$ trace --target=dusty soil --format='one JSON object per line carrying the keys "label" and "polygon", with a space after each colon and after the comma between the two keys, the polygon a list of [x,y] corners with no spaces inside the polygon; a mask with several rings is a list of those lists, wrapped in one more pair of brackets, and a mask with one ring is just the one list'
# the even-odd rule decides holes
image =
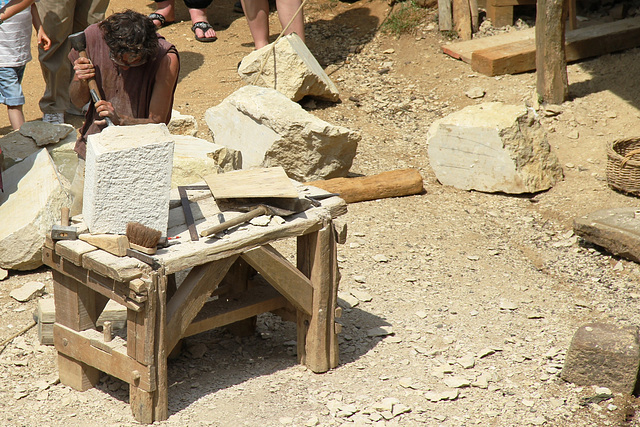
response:
{"label": "dusty soil", "polygon": [[[347,243],[339,247],[342,297],[347,300],[340,343],[341,365],[320,376],[295,363],[295,327],[271,315],[260,316],[256,335],[240,339],[221,329],[187,339],[183,352],[169,363],[169,419],[159,425],[183,426],[290,425],[545,425],[556,426],[639,425],[634,397],[618,395],[599,404],[582,404],[596,389],[568,384],[558,378],[572,335],[580,325],[593,321],[640,326],[638,279],[639,265],[608,254],[581,241],[571,232],[574,217],[602,208],[637,205],[639,200],[609,190],[605,177],[606,145],[615,139],[637,135],[639,89],[636,81],[640,52],[636,49],[569,65],[570,100],[561,106],[559,115],[540,118],[553,149],[564,168],[565,179],[547,192],[521,197],[456,190],[439,184],[429,166],[425,132],[434,120],[468,105],[489,101],[521,104],[530,100],[535,87],[534,73],[492,78],[474,73],[468,65],[440,53],[446,37],[437,30],[436,11],[430,10],[415,33],[397,38],[378,31],[391,9],[384,0],[341,2],[333,0],[311,0],[306,9],[307,44],[341,90],[342,103],[302,102],[310,112],[328,121],[360,131],[363,137],[351,172],[365,175],[414,166],[423,173],[425,194],[353,204],[343,218],[350,228]],[[10,426],[133,425],[126,384],[104,375],[97,388],[80,393],[58,383],[54,348],[39,345],[35,328],[8,344],[0,356],[0,424]],[[220,39],[211,45],[195,42],[184,6],[178,1],[177,23],[160,31],[181,50],[182,67],[175,108],[200,119],[200,138],[210,138],[202,119],[204,111],[243,85],[235,73],[237,62],[253,48],[244,17],[232,12],[233,0],[221,0],[211,6],[208,13]],[[19,303],[8,296],[10,291],[33,279],[46,283],[46,298],[52,297],[51,273],[45,268],[32,272],[14,272],[0,284],[0,340],[28,325],[37,302]],[[27,120],[38,120],[37,100],[43,88],[36,60],[26,69]],[[152,3],[111,0],[112,11],[130,7],[150,13]],[[440,400],[453,377],[475,384],[455,390],[451,400]],[[477,86],[487,92],[483,99],[470,99],[464,93]],[[368,332],[379,325],[391,329],[391,335],[374,337]],[[386,398],[397,399],[392,411],[384,410]],[[0,133],[9,132],[7,119],[2,115]],[[475,355],[473,366],[464,367],[467,355]],[[272,16],[273,38],[280,27]]]}

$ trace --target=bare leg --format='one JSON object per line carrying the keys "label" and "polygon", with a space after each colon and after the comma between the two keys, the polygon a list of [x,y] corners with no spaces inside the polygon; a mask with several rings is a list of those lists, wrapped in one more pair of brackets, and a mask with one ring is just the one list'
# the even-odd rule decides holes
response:
{"label": "bare leg", "polygon": [[[189,11],[192,23],[194,24],[198,22],[208,22],[206,13],[206,9],[200,9],[190,8]],[[216,37],[216,32],[212,28],[203,33],[202,29],[196,29],[196,35],[199,37],[208,37],[206,38]]]}
{"label": "bare leg", "polygon": [[[162,14],[165,18],[167,23],[175,21],[175,11],[174,6],[175,0],[166,0],[156,3],[157,7],[156,13]],[[158,20],[152,20],[157,27],[161,27],[161,22]]]}
{"label": "bare leg", "polygon": [[13,130],[18,130],[25,121],[23,113],[23,109],[22,104],[18,106],[7,106],[8,117]]}
{"label": "bare leg", "polygon": [[241,0],[250,31],[254,42],[255,48],[259,49],[269,44],[269,5],[268,0]]}
{"label": "bare leg", "polygon": [[302,40],[303,42],[305,41],[304,30],[304,22],[303,11],[301,10],[299,14],[294,17],[294,15],[302,3],[302,0],[276,0],[276,6],[279,19],[283,29],[287,26],[293,17],[293,22],[285,33],[287,35],[295,32]]}

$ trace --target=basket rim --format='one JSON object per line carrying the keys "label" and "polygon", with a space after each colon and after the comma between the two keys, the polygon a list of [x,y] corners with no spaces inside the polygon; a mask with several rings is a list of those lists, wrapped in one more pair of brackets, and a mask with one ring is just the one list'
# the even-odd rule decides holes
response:
{"label": "basket rim", "polygon": [[[618,147],[624,143],[630,143],[637,142],[639,147],[636,147],[640,149],[640,137],[634,137],[632,138],[628,138],[618,139],[612,142],[607,149],[607,155],[610,160],[615,161],[621,163],[626,160],[624,167],[633,166],[640,167],[640,158],[636,159],[632,157],[628,158],[616,151],[616,147]],[[623,167],[620,165],[614,165],[617,167]]]}

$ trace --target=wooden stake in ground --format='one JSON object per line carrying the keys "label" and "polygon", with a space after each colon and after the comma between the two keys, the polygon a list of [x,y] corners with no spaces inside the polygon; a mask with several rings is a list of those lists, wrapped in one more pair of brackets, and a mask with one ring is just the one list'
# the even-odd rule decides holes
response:
{"label": "wooden stake in ground", "polygon": [[452,18],[452,0],[438,0],[438,11],[439,15],[438,19],[439,31],[450,31],[453,29]]}
{"label": "wooden stake in ground", "polygon": [[536,38],[537,93],[544,103],[560,104],[568,98],[568,82],[565,52],[565,32],[567,9],[563,7],[563,0],[538,0],[537,5],[536,24],[535,28]]}
{"label": "wooden stake in ground", "polygon": [[453,0],[453,14],[454,28],[462,40],[470,40],[472,36],[472,29],[470,5],[469,0]]}

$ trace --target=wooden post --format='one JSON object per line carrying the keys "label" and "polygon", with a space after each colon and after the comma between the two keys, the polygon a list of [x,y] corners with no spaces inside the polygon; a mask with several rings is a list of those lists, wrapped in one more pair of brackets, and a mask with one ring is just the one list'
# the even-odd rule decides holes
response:
{"label": "wooden post", "polygon": [[542,102],[554,104],[560,104],[568,98],[568,82],[565,52],[565,32],[567,12],[567,8],[563,7],[563,0],[538,0],[537,5],[536,24],[535,28],[536,44],[537,93]]}
{"label": "wooden post", "polygon": [[[100,301],[96,301],[96,293],[74,279],[53,269],[54,288],[56,315],[55,322],[76,331],[80,331],[91,328],[96,329],[96,323],[99,313],[104,305],[104,298],[99,298]],[[61,383],[80,391],[85,391],[97,384],[99,377],[99,371],[95,368],[58,352],[58,369]]]}
{"label": "wooden post", "polygon": [[438,0],[438,22],[440,31],[450,31],[453,29],[452,18],[452,0]]}
{"label": "wooden post", "polygon": [[298,311],[298,359],[316,373],[325,372],[339,364],[339,352],[337,338],[337,329],[335,325],[335,309],[337,305],[337,269],[335,231],[330,221],[319,231],[298,238],[298,267],[301,272],[309,277],[313,286],[313,293],[312,316],[307,316]]}
{"label": "wooden post", "polygon": [[168,419],[168,368],[166,348],[167,300],[167,287],[168,279],[164,272],[164,268],[160,268],[154,275],[154,279],[157,284],[157,303],[155,332],[156,354],[157,388],[154,394],[153,411],[153,417],[154,421],[162,421]]}
{"label": "wooden post", "polygon": [[463,40],[470,40],[472,35],[471,13],[470,8],[469,0],[453,0],[453,17],[454,27],[459,36]]}

